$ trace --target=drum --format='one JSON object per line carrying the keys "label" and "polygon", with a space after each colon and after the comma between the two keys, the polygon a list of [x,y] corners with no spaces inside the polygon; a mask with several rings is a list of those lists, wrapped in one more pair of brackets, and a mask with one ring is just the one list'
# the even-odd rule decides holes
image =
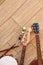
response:
{"label": "drum", "polygon": [[14,57],[9,56],[5,56],[1,58],[0,61],[0,65],[18,65],[18,64],[16,60],[17,59],[12,58]]}

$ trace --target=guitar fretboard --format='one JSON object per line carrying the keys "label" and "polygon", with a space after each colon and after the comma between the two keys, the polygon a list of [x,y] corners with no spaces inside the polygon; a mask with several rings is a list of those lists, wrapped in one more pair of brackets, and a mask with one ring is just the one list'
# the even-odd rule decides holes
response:
{"label": "guitar fretboard", "polygon": [[21,56],[20,65],[23,65],[24,64],[24,60],[26,48],[26,46],[23,46],[22,52]]}
{"label": "guitar fretboard", "polygon": [[42,65],[42,59],[41,50],[40,43],[39,34],[35,36],[36,38],[36,43],[37,49],[37,53],[38,65]]}

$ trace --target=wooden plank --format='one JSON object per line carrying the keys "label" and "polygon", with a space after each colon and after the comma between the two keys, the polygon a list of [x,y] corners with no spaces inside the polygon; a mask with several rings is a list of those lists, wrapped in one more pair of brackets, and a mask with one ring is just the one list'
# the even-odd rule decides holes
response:
{"label": "wooden plank", "polygon": [[43,30],[43,13],[42,15],[43,11],[43,8],[41,8],[39,12],[36,14],[29,20],[27,22],[25,25],[27,28],[28,29],[32,24],[36,22],[39,23],[40,31]]}
{"label": "wooden plank", "polygon": [[24,4],[26,0],[12,0],[14,1],[10,0],[5,0],[5,1],[0,7],[0,26],[12,16],[23,4],[23,2]]}
{"label": "wooden plank", "polygon": [[5,49],[10,48],[10,46],[7,42],[6,44],[0,44],[0,51]]}
{"label": "wooden plank", "polygon": [[16,57],[14,56],[18,53],[15,51],[15,49],[11,50],[5,55],[13,55],[14,59]]}
{"label": "wooden plank", "polygon": [[0,48],[4,45],[14,36],[16,32],[20,27],[21,26],[17,26],[19,25],[11,19],[9,20],[4,24],[1,26],[0,35]]}
{"label": "wooden plank", "polygon": [[19,37],[21,33],[21,28],[18,26],[19,27],[15,29],[15,32],[13,36],[8,42],[11,46],[15,44],[17,45],[21,44],[19,42]]}
{"label": "wooden plank", "polygon": [[41,1],[37,0],[29,0],[31,1],[28,0],[18,11],[14,14],[15,15],[11,17],[16,21],[18,22],[16,23],[18,23],[22,26],[24,26],[27,21],[30,22],[27,20],[31,20],[29,19],[31,18],[43,7],[43,3],[42,5]]}
{"label": "wooden plank", "polygon": [[5,0],[0,0],[0,5],[2,5]]}
{"label": "wooden plank", "polygon": [[4,53],[6,52],[2,52],[1,54],[0,52],[0,58]]}

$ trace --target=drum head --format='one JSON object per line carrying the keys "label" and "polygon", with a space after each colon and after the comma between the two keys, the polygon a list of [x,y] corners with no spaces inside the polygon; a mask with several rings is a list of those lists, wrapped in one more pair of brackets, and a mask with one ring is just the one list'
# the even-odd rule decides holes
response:
{"label": "drum head", "polygon": [[9,56],[5,56],[1,58],[0,61],[0,65],[18,65],[17,62],[13,57]]}

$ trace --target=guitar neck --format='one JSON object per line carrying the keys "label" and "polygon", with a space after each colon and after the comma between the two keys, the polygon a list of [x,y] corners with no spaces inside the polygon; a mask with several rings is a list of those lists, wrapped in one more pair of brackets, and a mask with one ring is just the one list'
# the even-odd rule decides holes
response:
{"label": "guitar neck", "polygon": [[26,46],[23,46],[22,52],[21,56],[20,65],[23,65],[24,64],[24,60],[26,48]]}
{"label": "guitar neck", "polygon": [[41,50],[40,43],[39,34],[34,36],[37,38],[36,39],[36,41],[37,53],[38,65],[42,65],[42,59]]}

